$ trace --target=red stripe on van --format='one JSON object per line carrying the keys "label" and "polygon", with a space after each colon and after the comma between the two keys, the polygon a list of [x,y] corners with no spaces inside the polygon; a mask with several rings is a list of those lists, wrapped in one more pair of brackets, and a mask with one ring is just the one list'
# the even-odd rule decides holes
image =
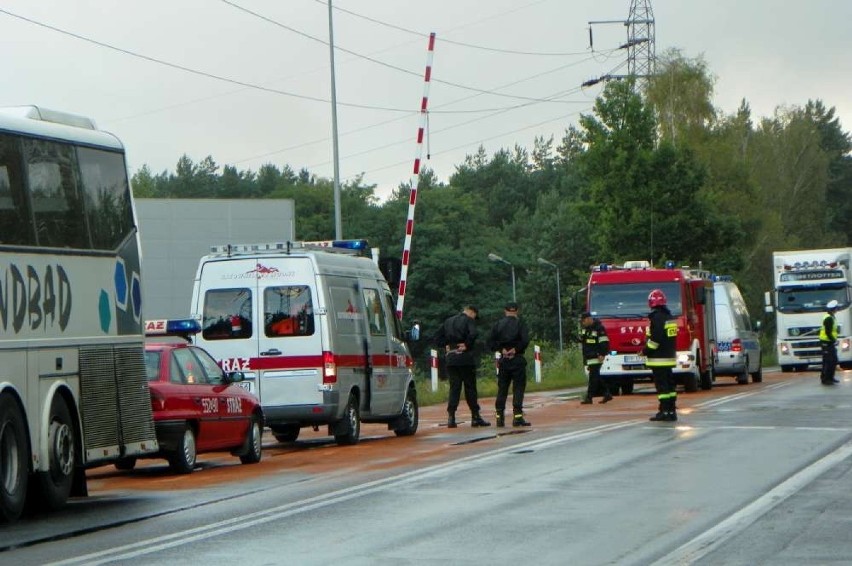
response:
{"label": "red stripe on van", "polygon": [[[295,369],[310,368],[324,368],[324,360],[322,355],[314,355],[310,356],[276,356],[249,358],[249,369],[256,370]],[[336,355],[334,359],[337,367],[363,367],[365,363],[365,357],[361,355]],[[397,366],[396,356],[383,354],[371,356],[373,366],[385,367],[390,366]],[[413,363],[413,359],[406,355],[405,365],[409,368]]]}

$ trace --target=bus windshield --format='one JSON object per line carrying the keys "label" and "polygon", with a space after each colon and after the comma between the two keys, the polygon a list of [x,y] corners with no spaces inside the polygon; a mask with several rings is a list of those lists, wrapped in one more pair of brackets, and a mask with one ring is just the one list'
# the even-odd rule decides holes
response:
{"label": "bus windshield", "polygon": [[661,289],[667,297],[668,308],[675,317],[682,313],[682,304],[680,286],[679,282],[644,282],[642,283],[632,283],[601,285],[595,285],[591,287],[589,309],[595,317],[604,318],[644,318],[649,314],[648,295],[654,289]]}

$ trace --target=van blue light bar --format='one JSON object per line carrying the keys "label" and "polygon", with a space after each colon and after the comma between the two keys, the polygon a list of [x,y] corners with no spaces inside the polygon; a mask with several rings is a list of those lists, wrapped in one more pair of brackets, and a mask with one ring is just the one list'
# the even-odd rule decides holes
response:
{"label": "van blue light bar", "polygon": [[332,240],[310,241],[294,242],[294,247],[304,246],[305,247],[327,247],[358,251],[367,250],[369,245],[366,239],[353,239],[349,240]]}
{"label": "van blue light bar", "polygon": [[144,328],[146,336],[180,336],[184,337],[191,334],[198,334],[201,330],[200,323],[194,319],[159,319],[157,320],[146,320]]}

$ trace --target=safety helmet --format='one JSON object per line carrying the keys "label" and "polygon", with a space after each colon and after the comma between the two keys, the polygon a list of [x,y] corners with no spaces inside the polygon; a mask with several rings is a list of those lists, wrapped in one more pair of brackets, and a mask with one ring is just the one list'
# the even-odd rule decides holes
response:
{"label": "safety helmet", "polygon": [[826,309],[829,310],[833,310],[837,309],[839,303],[835,300],[830,300],[826,305]]}
{"label": "safety helmet", "polygon": [[653,289],[650,293],[648,297],[648,304],[651,309],[662,306],[666,306],[667,302],[666,297],[662,290],[658,289]]}

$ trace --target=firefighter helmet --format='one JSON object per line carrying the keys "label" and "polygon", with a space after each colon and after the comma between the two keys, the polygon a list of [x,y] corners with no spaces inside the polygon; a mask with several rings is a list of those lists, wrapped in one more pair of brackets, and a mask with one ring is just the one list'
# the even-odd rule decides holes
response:
{"label": "firefighter helmet", "polygon": [[661,306],[666,306],[667,300],[665,295],[662,290],[658,289],[653,289],[650,293],[648,297],[648,304],[650,308],[655,308]]}

